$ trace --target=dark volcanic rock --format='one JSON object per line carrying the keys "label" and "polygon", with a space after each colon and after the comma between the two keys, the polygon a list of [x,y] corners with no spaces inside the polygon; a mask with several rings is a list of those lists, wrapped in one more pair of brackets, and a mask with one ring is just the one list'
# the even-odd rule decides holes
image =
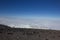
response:
{"label": "dark volcanic rock", "polygon": [[[11,28],[8,26],[4,25],[0,25],[0,40],[60,40],[60,31],[54,30],[50,30],[38,29],[32,29],[20,28]],[[1,29],[1,28],[5,28],[6,29]]]}
{"label": "dark volcanic rock", "polygon": [[0,24],[0,32],[1,34],[5,33],[9,28],[10,30],[10,27],[6,25]]}

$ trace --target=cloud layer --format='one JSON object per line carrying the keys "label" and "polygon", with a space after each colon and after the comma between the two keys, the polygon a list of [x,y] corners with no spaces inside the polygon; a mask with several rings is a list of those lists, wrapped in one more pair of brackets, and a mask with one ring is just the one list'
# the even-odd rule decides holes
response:
{"label": "cloud layer", "polygon": [[60,30],[60,19],[31,19],[19,18],[12,18],[0,17],[0,24],[3,24],[8,25],[12,27],[21,28],[30,28],[43,29],[51,29]]}

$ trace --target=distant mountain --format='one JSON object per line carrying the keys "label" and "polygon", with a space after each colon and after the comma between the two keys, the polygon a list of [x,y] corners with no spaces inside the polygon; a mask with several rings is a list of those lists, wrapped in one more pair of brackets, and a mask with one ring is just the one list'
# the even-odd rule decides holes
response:
{"label": "distant mountain", "polygon": [[0,24],[0,28],[11,28],[9,26],[2,24]]}

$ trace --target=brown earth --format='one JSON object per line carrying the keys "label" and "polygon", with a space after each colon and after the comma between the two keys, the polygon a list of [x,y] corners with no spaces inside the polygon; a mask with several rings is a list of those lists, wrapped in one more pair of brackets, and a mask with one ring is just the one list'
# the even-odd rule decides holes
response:
{"label": "brown earth", "polygon": [[58,30],[50,30],[38,29],[32,29],[20,28],[11,28],[5,25],[0,25],[0,40],[60,40],[60,31]]}

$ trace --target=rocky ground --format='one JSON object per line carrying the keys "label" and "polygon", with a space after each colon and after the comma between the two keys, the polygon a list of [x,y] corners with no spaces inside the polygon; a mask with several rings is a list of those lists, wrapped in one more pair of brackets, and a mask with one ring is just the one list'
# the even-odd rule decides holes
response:
{"label": "rocky ground", "polygon": [[0,40],[60,40],[60,31],[58,30],[50,30],[38,29],[32,29],[20,28],[11,28],[5,25],[0,25]]}

